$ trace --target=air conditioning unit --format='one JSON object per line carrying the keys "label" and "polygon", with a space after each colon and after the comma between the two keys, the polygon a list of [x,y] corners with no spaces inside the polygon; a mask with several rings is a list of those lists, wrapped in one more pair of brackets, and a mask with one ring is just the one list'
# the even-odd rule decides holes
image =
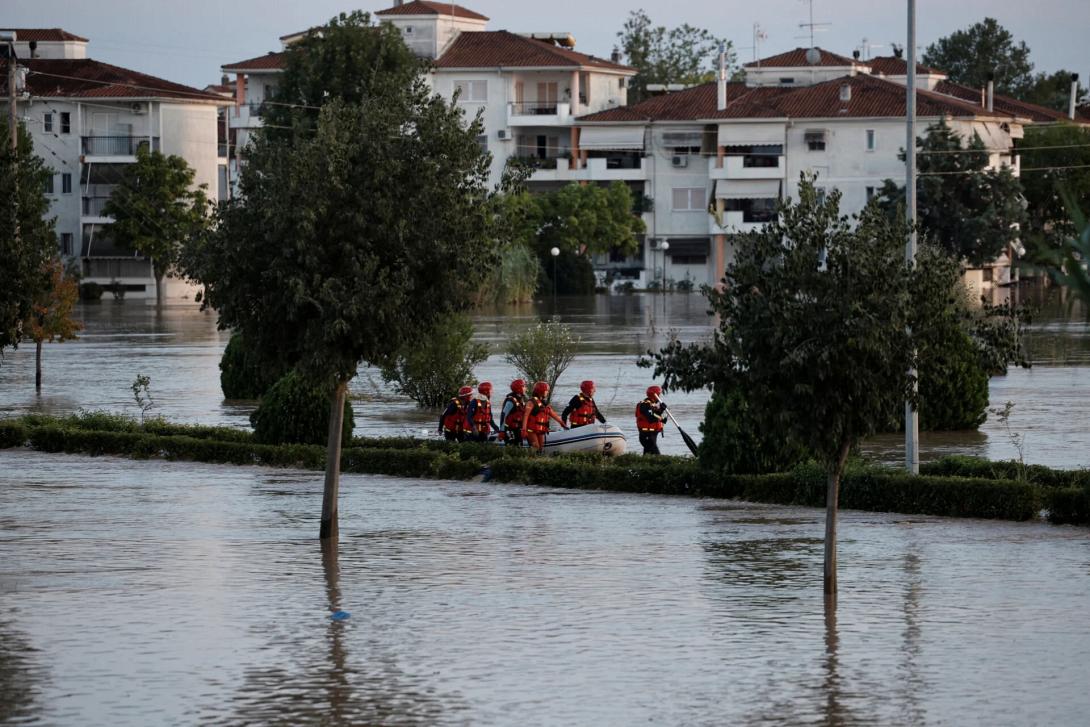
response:
{"label": "air conditioning unit", "polygon": [[142,114],[146,113],[147,109],[146,105],[138,102],[131,103],[131,112],[134,114]]}
{"label": "air conditioning unit", "polygon": [[509,133],[506,129],[502,129],[497,131],[497,136],[499,140],[505,140],[509,139]]}
{"label": "air conditioning unit", "polygon": [[671,162],[673,167],[678,168],[684,168],[688,167],[689,159],[687,155],[674,155]]}

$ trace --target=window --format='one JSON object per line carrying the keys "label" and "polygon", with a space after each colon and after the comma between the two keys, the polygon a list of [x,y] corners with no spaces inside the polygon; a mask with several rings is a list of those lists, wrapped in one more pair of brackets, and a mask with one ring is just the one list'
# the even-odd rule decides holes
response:
{"label": "window", "polygon": [[464,80],[460,81],[455,81],[455,90],[459,93],[458,101],[464,103],[483,103],[487,102],[487,81],[483,80]]}
{"label": "window", "polygon": [[804,140],[808,147],[809,151],[825,151],[826,147],[826,132],[823,130],[807,130],[804,134]]}
{"label": "window", "polygon": [[622,77],[618,79],[618,88],[623,89],[626,87],[626,78]]}
{"label": "window", "polygon": [[876,143],[875,130],[871,129],[867,129],[865,133],[866,139],[866,151],[874,151],[876,147]]}
{"label": "window", "polygon": [[413,26],[405,26],[405,32],[408,36],[409,35],[413,34]]}
{"label": "window", "polygon": [[48,133],[53,132],[53,123],[54,121],[52,112],[48,112],[43,114],[43,130]]}
{"label": "window", "polygon": [[71,114],[68,112],[60,112],[60,133],[67,134],[71,132]]}
{"label": "window", "polygon": [[775,219],[778,200],[774,198],[758,198],[754,199],[746,198],[733,198],[725,200],[725,211],[743,212],[743,222],[752,223],[761,223],[771,221]]}
{"label": "window", "polygon": [[73,254],[73,237],[72,233],[61,233],[60,238],[61,255],[70,256]]}
{"label": "window", "polygon": [[706,265],[707,261],[707,255],[675,255],[670,258],[673,265]]}
{"label": "window", "polygon": [[44,191],[45,194],[54,194],[54,174],[51,173],[45,178]]}
{"label": "window", "polygon": [[61,175],[62,179],[62,194],[70,194],[72,191],[72,175],[69,173],[64,173]]}
{"label": "window", "polygon": [[825,202],[826,198],[826,188],[819,186],[815,186],[815,193],[816,199],[819,204]]}
{"label": "window", "polygon": [[779,77],[779,83],[783,85],[793,85],[796,80],[792,77]]}
{"label": "window", "polygon": [[482,154],[488,153],[488,138],[487,134],[477,135],[477,141],[480,147]]}
{"label": "window", "polygon": [[675,211],[704,211],[706,208],[705,193],[706,194],[704,187],[698,187],[694,188],[674,188],[672,191],[672,209]]}

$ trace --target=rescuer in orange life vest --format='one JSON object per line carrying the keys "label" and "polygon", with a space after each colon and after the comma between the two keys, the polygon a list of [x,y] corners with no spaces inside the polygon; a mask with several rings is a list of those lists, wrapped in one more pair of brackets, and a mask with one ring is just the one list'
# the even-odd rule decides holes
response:
{"label": "rescuer in orange life vest", "polygon": [[500,419],[504,427],[505,435],[505,445],[520,446],[523,438],[523,424],[526,402],[526,389],[525,380],[517,379],[510,384],[510,391],[505,398],[501,411]]}
{"label": "rescuer in orange life vest", "polygon": [[544,382],[536,382],[533,388],[533,398],[526,405],[522,426],[525,436],[531,447],[538,452],[542,452],[549,429],[549,418],[555,419],[564,429],[568,428],[547,401],[549,393],[549,385]]}
{"label": "rescuer in orange life vest", "polygon": [[606,420],[599,410],[593,398],[596,388],[594,382],[590,380],[586,380],[580,383],[580,392],[571,399],[561,415],[561,419],[573,428],[590,424],[596,420],[604,424]]}
{"label": "rescuer in orange life vest", "polygon": [[467,419],[469,431],[466,439],[487,442],[491,431],[500,431],[494,419],[490,399],[492,391],[492,383],[485,381],[477,385],[478,396],[470,401],[467,411]]}
{"label": "rescuer in orange life vest", "polygon": [[471,386],[464,386],[459,389],[457,396],[450,401],[440,417],[438,431],[449,441],[464,441],[467,427],[467,410],[473,390]]}
{"label": "rescuer in orange life vest", "polygon": [[666,412],[666,405],[658,399],[662,392],[661,387],[653,385],[646,390],[646,398],[637,405],[635,413],[639,439],[642,446],[644,455],[656,455],[660,454],[657,444],[657,438],[662,433]]}

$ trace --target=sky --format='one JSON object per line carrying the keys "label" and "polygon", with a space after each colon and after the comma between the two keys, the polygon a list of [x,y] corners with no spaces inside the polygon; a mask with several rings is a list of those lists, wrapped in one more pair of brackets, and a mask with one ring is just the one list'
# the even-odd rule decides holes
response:
{"label": "sky", "polygon": [[[339,13],[357,9],[371,12],[392,6],[392,0],[308,0],[304,3],[258,0],[3,0],[0,21],[2,27],[59,27],[92,40],[87,53],[93,58],[196,87],[219,82],[220,66],[280,49],[279,36],[320,24]],[[685,23],[706,29],[733,42],[742,63],[753,59],[753,24],[758,22],[768,37],[759,44],[762,57],[809,44],[808,32],[798,26],[809,20],[810,0],[634,0],[550,0],[541,3],[518,0],[464,0],[460,4],[489,17],[488,30],[571,32],[577,39],[577,50],[607,58],[629,11],[642,6],[655,24],[671,27]],[[1090,48],[1085,37],[1090,25],[1090,0],[917,0],[917,39],[921,54],[930,42],[991,16],[1029,46],[1035,70],[1051,72],[1062,68],[1079,73],[1084,85],[1090,78]],[[813,0],[814,23],[827,22],[815,36],[816,45],[846,56],[858,48],[864,55],[889,55],[891,42],[906,42],[906,0]]]}

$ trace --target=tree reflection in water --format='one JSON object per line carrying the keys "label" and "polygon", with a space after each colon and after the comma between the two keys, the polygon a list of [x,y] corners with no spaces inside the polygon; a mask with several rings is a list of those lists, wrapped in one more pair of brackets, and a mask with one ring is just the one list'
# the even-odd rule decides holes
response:
{"label": "tree reflection in water", "polygon": [[39,686],[45,675],[45,669],[34,660],[37,650],[30,643],[28,639],[17,631],[14,626],[4,621],[0,621],[0,724],[19,723],[33,719],[38,708]]}

